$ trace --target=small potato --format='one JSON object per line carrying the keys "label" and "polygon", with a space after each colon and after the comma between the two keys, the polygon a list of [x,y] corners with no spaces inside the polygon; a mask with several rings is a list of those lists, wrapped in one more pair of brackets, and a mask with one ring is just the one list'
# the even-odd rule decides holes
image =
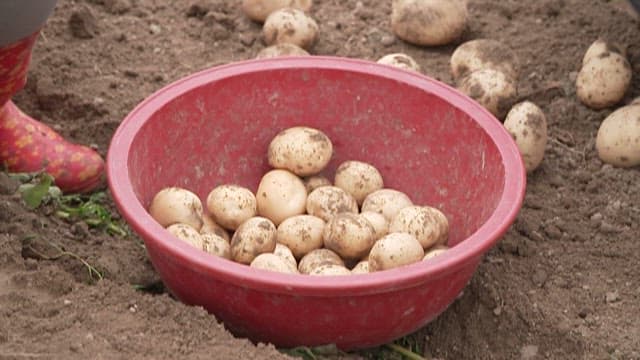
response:
{"label": "small potato", "polygon": [[250,266],[251,267],[259,269],[277,272],[293,274],[295,273],[289,264],[287,264],[285,260],[278,256],[274,254],[270,253],[264,253],[257,256],[251,261]]}
{"label": "small potato", "polygon": [[467,5],[465,0],[393,0],[392,5],[391,24],[392,30],[399,38],[415,45],[434,46],[449,44],[460,37],[465,29],[468,17]]}
{"label": "small potato", "polygon": [[608,115],[601,124],[596,137],[596,147],[598,155],[603,162],[620,167],[631,167],[640,165],[640,102],[635,101],[631,104],[620,108]]}
{"label": "small potato", "polygon": [[277,231],[276,241],[281,244],[286,245],[291,251],[296,259],[299,259],[308,253],[323,246],[323,239],[322,235],[325,226],[325,222],[321,218],[310,215],[298,215],[286,219],[278,226]]}
{"label": "small potato", "polygon": [[312,5],[312,0],[243,0],[242,5],[242,10],[251,20],[263,23],[271,13],[277,10],[288,7],[295,8],[304,11],[309,11]]}
{"label": "small potato", "polygon": [[364,260],[359,262],[351,269],[351,273],[354,274],[366,274],[370,272],[369,269],[369,264],[368,260]]}
{"label": "small potato", "polygon": [[323,234],[324,247],[334,251],[344,259],[360,259],[369,252],[375,241],[375,230],[371,223],[365,218],[358,214],[348,213],[339,213],[332,217],[326,224]]}
{"label": "small potato", "polygon": [[329,138],[322,131],[313,128],[300,126],[286,129],[277,134],[270,143],[268,149],[268,161],[271,166],[277,169],[283,169],[288,170],[299,176],[307,176],[316,174],[323,170],[330,160],[333,153],[333,146]]}
{"label": "small potato", "polygon": [[270,46],[263,49],[256,55],[256,59],[260,59],[280,57],[293,56],[309,56],[310,54],[305,50],[301,48],[296,45],[288,43],[283,43]]}
{"label": "small potato", "polygon": [[297,264],[296,260],[291,251],[287,246],[279,243],[276,243],[276,248],[275,246],[274,254],[280,257],[292,268],[293,272],[297,273],[298,272],[297,268]]}
{"label": "small potato", "polygon": [[208,233],[202,234],[201,232],[200,236],[202,243],[202,249],[206,252],[210,254],[215,255],[227,259],[231,259],[230,249],[230,245],[228,241],[221,237],[212,233]]}
{"label": "small potato", "polygon": [[578,74],[576,81],[576,92],[579,99],[583,104],[593,109],[603,109],[614,105],[621,101],[625,94],[631,82],[632,73],[630,65],[625,57],[619,54],[611,52],[606,52],[592,58],[583,66]]}
{"label": "small potato", "polygon": [[341,266],[345,266],[344,262],[337,253],[331,250],[324,248],[314,250],[303,256],[299,262],[298,267],[299,272],[303,274],[308,274],[314,269],[319,266],[328,264],[332,264]]}
{"label": "small potato", "polygon": [[380,213],[390,222],[402,208],[413,205],[413,203],[407,195],[397,190],[385,188],[374,192],[368,195],[363,202],[361,211],[364,212],[370,211]]}
{"label": "small potato", "polygon": [[444,246],[436,246],[436,247],[429,249],[425,254],[422,260],[425,261],[438,256],[442,254],[448,250],[448,247]]}
{"label": "small potato", "polygon": [[350,270],[343,266],[338,265],[334,264],[324,264],[326,265],[321,265],[313,269],[308,275],[315,276],[339,276],[350,275],[352,274]]}
{"label": "small potato", "polygon": [[421,69],[420,65],[410,56],[406,54],[402,53],[391,53],[384,56],[377,60],[377,63],[392,66],[406,70],[412,71],[420,73]]}
{"label": "small potato", "polygon": [[372,165],[368,163],[359,161],[345,161],[337,167],[334,182],[335,186],[344,190],[352,196],[356,201],[358,205],[361,205],[367,195],[375,191],[382,189],[384,185],[382,176],[378,170]]}
{"label": "small potato", "polygon": [[370,211],[363,211],[360,215],[369,221],[373,225],[375,232],[375,240],[379,239],[387,234],[389,230],[389,222],[381,213]]}
{"label": "small potato", "polygon": [[428,248],[436,244],[446,243],[448,235],[448,222],[446,216],[436,208],[425,206],[410,206],[404,208],[399,211],[394,219],[390,222],[389,229],[389,233],[406,233],[410,234],[416,238],[424,249]]}
{"label": "small potato", "polygon": [[342,189],[334,186],[325,186],[316,189],[309,194],[306,204],[306,210],[308,214],[316,216],[327,222],[328,220],[336,214],[345,212],[354,213],[358,213],[358,206],[356,201],[352,196]]}
{"label": "small potato", "polygon": [[203,250],[203,243],[200,235],[196,229],[191,226],[187,224],[180,223],[176,223],[171,225],[166,228],[170,233],[179,239],[187,243],[200,250]]}
{"label": "small potato", "polygon": [[626,53],[625,49],[618,44],[611,43],[606,41],[602,39],[596,39],[590,46],[585,53],[583,58],[582,65],[583,66],[590,60],[595,57],[601,56],[607,53],[616,53],[626,58]]}
{"label": "small potato", "polygon": [[177,187],[169,187],[159,191],[154,197],[149,208],[149,213],[161,226],[165,228],[173,224],[180,223],[187,224],[198,230],[202,225],[203,208],[202,203],[198,196],[189,190]]}
{"label": "small potato", "polygon": [[239,226],[235,232],[231,240],[231,257],[234,261],[245,264],[250,264],[255,257],[263,253],[273,253],[276,245],[276,228],[272,222],[266,218],[257,216],[249,219]]}
{"label": "small potato", "polygon": [[424,251],[419,241],[412,235],[405,233],[390,233],[376,242],[373,246],[369,255],[369,271],[372,272],[386,270],[415,263],[421,261],[424,256]]}
{"label": "small potato", "polygon": [[277,226],[286,218],[305,213],[307,198],[307,194],[305,186],[301,179],[289,171],[276,169],[267,172],[262,178],[259,184],[257,192],[257,211],[259,215],[268,218]]}
{"label": "small potato", "polygon": [[499,71],[491,69],[481,69],[473,72],[461,79],[457,88],[462,92],[476,101],[488,110],[499,119],[503,119],[507,112],[511,107],[516,99],[517,95],[517,91],[515,81],[503,73]]}
{"label": "small potato", "polygon": [[290,43],[298,46],[308,51],[315,42],[319,28],[315,20],[303,11],[298,9],[288,7],[277,10],[271,13],[266,19],[263,26],[263,37],[266,44],[270,45],[286,43]]}
{"label": "small potato", "polygon": [[329,179],[323,176],[318,175],[314,175],[314,176],[307,177],[303,179],[303,181],[307,190],[309,194],[314,190],[320,187],[325,186],[331,186],[333,185]]}
{"label": "small potato", "polygon": [[200,234],[213,234],[223,238],[228,242],[230,242],[230,236],[226,229],[225,229],[214,221],[209,214],[204,214],[202,218],[203,224],[200,230]]}
{"label": "small potato", "polygon": [[505,129],[510,133],[517,145],[524,162],[525,166],[527,172],[531,172],[537,168],[543,159],[547,142],[547,123],[545,115],[540,108],[533,103],[528,101],[524,101],[515,105],[509,112],[506,117],[504,124]]}
{"label": "small potato", "polygon": [[249,189],[235,185],[221,185],[214,188],[209,194],[206,201],[208,210],[215,222],[228,229],[235,230],[242,223],[248,219],[255,216],[257,211],[256,197]]}
{"label": "small potato", "polygon": [[464,43],[456,48],[451,57],[450,61],[451,71],[454,78],[458,79],[462,78],[475,71],[485,69],[491,69],[499,71],[503,73],[515,81],[518,79],[518,73],[517,66],[518,60],[513,50],[503,43],[492,39],[476,39]]}

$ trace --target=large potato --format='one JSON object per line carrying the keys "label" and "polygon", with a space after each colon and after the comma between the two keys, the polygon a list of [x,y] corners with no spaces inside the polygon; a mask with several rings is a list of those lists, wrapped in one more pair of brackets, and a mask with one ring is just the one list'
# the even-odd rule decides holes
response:
{"label": "large potato", "polygon": [[310,49],[316,40],[317,34],[319,28],[315,20],[301,10],[289,7],[277,10],[271,13],[266,19],[263,26],[263,37],[266,44],[270,45],[286,43],[290,43],[298,46],[306,50]]}
{"label": "large potato", "polygon": [[299,259],[308,253],[323,246],[323,240],[322,236],[325,225],[325,223],[321,218],[310,215],[298,215],[286,219],[278,226],[276,239],[278,243],[285,245],[291,250],[295,258]]}
{"label": "large potato", "polygon": [[352,196],[342,189],[335,186],[323,186],[312,191],[307,197],[306,208],[308,214],[318,217],[325,221],[327,221],[336,214],[345,212],[354,213],[358,213],[358,206],[356,201]]}
{"label": "large potato", "polygon": [[640,102],[634,101],[631,105],[625,106],[618,109],[605,118],[601,124],[596,137],[596,149],[601,160],[612,165],[620,167],[631,167],[640,165]]}
{"label": "large potato", "polygon": [[458,89],[475,100],[488,110],[499,119],[503,119],[507,112],[512,106],[516,99],[517,95],[517,89],[514,80],[502,72],[492,69],[482,69],[470,73],[459,81]]}
{"label": "large potato", "polygon": [[249,264],[259,255],[263,253],[273,253],[276,246],[276,227],[269,219],[262,217],[253,217],[241,224],[235,232],[231,240],[231,257],[234,261],[245,264]]}
{"label": "large potato", "polygon": [[257,209],[258,214],[271,220],[277,226],[285,219],[305,212],[307,200],[307,194],[305,186],[301,179],[289,171],[276,169],[268,172],[263,176],[260,182],[256,193]]}
{"label": "large potato", "polygon": [[271,13],[277,10],[288,7],[298,9],[306,12],[312,7],[312,0],[243,0],[242,7],[243,12],[251,19],[258,22],[264,22]]}
{"label": "large potato", "polygon": [[376,191],[368,195],[363,202],[361,211],[364,212],[370,211],[382,214],[388,221],[392,221],[396,215],[402,208],[413,205],[411,199],[405,194],[397,190],[385,188]]}
{"label": "large potato", "polygon": [[594,57],[591,57],[579,72],[576,81],[576,93],[581,102],[592,109],[603,109],[614,105],[622,100],[631,82],[632,73],[630,65],[626,58],[618,53],[610,52],[606,52]]}
{"label": "large potato", "polygon": [[324,244],[325,248],[332,250],[338,254],[344,259],[360,259],[369,252],[375,241],[375,230],[370,222],[365,218],[358,214],[348,213],[339,213],[331,218],[327,223],[324,229],[323,236]]}
{"label": "large potato", "polygon": [[504,126],[511,135],[518,146],[521,155],[527,172],[531,172],[537,168],[543,159],[547,142],[547,123],[545,115],[539,107],[532,102],[526,101],[517,104],[510,110],[505,119]]}
{"label": "large potato", "polygon": [[253,193],[249,189],[236,185],[221,185],[216,187],[208,194],[206,202],[208,210],[215,222],[228,229],[235,230],[242,223],[248,219],[256,215],[257,209],[256,199]]}
{"label": "large potato", "polygon": [[445,45],[452,42],[461,36],[466,27],[468,15],[466,0],[393,0],[392,5],[391,24],[392,30],[399,38],[413,44],[429,46]]}
{"label": "large potato", "polygon": [[198,196],[191,191],[178,187],[169,187],[161,190],[154,196],[149,208],[149,213],[161,226],[165,228],[173,224],[180,223],[187,224],[198,230],[202,227],[203,208],[202,203]]}
{"label": "large potato", "polygon": [[397,232],[410,234],[416,238],[424,249],[431,247],[437,244],[446,243],[448,236],[448,221],[445,215],[437,209],[429,206],[409,206],[400,210],[389,226],[389,233]]}
{"label": "large potato", "polygon": [[421,244],[413,235],[405,233],[391,233],[377,241],[373,246],[369,254],[369,272],[382,271],[407,265],[421,261],[424,256],[424,250]]}
{"label": "large potato", "polygon": [[505,44],[496,40],[490,39],[476,39],[464,43],[456,48],[451,57],[450,61],[451,71],[454,78],[459,79],[475,71],[485,69],[491,69],[499,71],[503,73],[514,80],[518,80],[518,72],[517,67],[518,61],[514,52]]}
{"label": "large potato", "polygon": [[277,134],[272,140],[268,147],[268,161],[271,166],[277,169],[286,169],[299,176],[308,176],[316,174],[323,170],[330,160],[333,153],[333,146],[331,141],[326,134],[317,129],[299,126],[286,129]]}

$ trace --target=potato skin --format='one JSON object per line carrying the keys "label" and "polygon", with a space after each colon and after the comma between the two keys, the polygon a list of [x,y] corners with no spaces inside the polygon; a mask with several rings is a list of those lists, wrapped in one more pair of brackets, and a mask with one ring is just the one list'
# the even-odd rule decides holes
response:
{"label": "potato skin", "polygon": [[276,242],[276,227],[269,219],[257,216],[249,219],[240,225],[232,237],[231,242],[231,257],[234,261],[245,264],[250,264],[254,258],[263,253],[271,253],[275,250]]}
{"label": "potato skin", "polygon": [[625,94],[631,82],[632,73],[630,65],[625,57],[619,54],[611,52],[607,52],[591,58],[581,69],[576,79],[576,93],[581,102],[585,105],[593,109],[603,109],[614,105],[621,101]]}
{"label": "potato skin", "polygon": [[503,73],[499,71],[491,69],[481,69],[471,73],[459,80],[457,88],[464,93],[479,103],[500,120],[504,119],[505,115],[515,102],[517,95],[517,88],[514,80]]}
{"label": "potato skin", "polygon": [[510,110],[505,119],[504,126],[511,135],[518,146],[521,155],[527,172],[531,172],[537,168],[543,160],[548,137],[546,116],[538,106],[531,102],[526,101],[517,104]]}
{"label": "potato skin", "polygon": [[640,165],[640,102],[635,101],[631,104],[620,108],[615,111],[605,118],[601,124],[596,137],[596,147],[598,155],[603,162],[619,167],[631,167]]}
{"label": "potato skin", "polygon": [[455,79],[460,79],[475,71],[483,69],[491,69],[499,71],[503,73],[515,81],[518,79],[518,59],[515,53],[506,45],[496,40],[490,39],[474,39],[466,42],[457,47],[453,53],[450,60],[451,72]]}
{"label": "potato skin", "polygon": [[263,37],[264,41],[267,45],[271,45],[285,43],[290,43],[298,46],[308,51],[313,46],[316,40],[319,28],[315,20],[299,9],[289,7],[277,10],[271,13],[266,19],[263,26]]}
{"label": "potato skin", "polygon": [[424,251],[422,246],[418,240],[412,235],[405,233],[390,233],[376,242],[372,248],[368,259],[370,272],[381,271],[407,265],[421,261],[424,256]]}
{"label": "potato skin", "polygon": [[458,39],[465,30],[468,16],[466,1],[462,0],[394,0],[392,4],[391,25],[393,33],[403,40],[416,45],[435,46],[448,44]]}

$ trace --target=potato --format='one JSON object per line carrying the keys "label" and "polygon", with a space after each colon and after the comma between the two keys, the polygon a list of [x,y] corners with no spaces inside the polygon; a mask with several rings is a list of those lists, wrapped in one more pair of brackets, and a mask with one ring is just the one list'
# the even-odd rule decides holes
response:
{"label": "potato", "polygon": [[435,46],[448,44],[458,39],[465,30],[468,17],[467,5],[465,0],[393,0],[392,5],[391,24],[392,30],[396,36],[403,40],[416,45]]}
{"label": "potato", "polygon": [[161,190],[154,196],[149,208],[149,213],[161,226],[165,228],[173,224],[180,223],[187,224],[198,230],[202,225],[203,208],[202,203],[198,196],[191,191],[178,187],[169,187]]}
{"label": "potato", "polygon": [[310,54],[305,50],[301,48],[296,45],[288,43],[283,43],[270,46],[263,49],[256,55],[256,59],[261,59],[278,57],[291,56],[309,56]]}
{"label": "potato", "polygon": [[202,221],[203,219],[203,224],[200,230],[200,234],[213,234],[223,238],[228,242],[230,242],[230,236],[226,229],[225,229],[214,221],[209,214],[203,214]]}
{"label": "potato", "polygon": [[316,189],[309,194],[306,203],[306,210],[308,214],[318,217],[325,221],[327,221],[336,214],[345,212],[354,213],[358,213],[358,206],[356,201],[352,196],[342,189],[334,186],[325,186]]}
{"label": "potato", "polygon": [[360,259],[369,252],[375,241],[375,230],[371,223],[365,218],[358,214],[348,213],[338,213],[329,220],[324,228],[323,235],[324,244],[325,248],[332,250],[338,254],[344,259]]}
{"label": "potato", "polygon": [[315,175],[313,176],[307,177],[303,179],[303,181],[307,190],[309,194],[314,190],[320,187],[325,186],[331,186],[333,185],[330,180],[323,176],[319,175]]}
{"label": "potato", "polygon": [[448,221],[445,215],[437,209],[429,206],[409,206],[400,210],[394,219],[390,222],[389,229],[389,233],[407,233],[413,235],[419,242],[424,249],[428,248],[436,244],[446,243],[448,235]]}
{"label": "potato", "polygon": [[527,172],[531,172],[537,168],[543,159],[547,142],[547,123],[545,115],[540,108],[533,103],[528,101],[524,101],[515,105],[508,113],[504,122],[504,126],[511,135],[518,146],[521,155]]}
{"label": "potato", "polygon": [[351,271],[348,269],[346,267],[334,264],[325,264],[317,267],[310,271],[308,275],[315,276],[338,276],[351,275]]}
{"label": "potato", "polygon": [[368,163],[359,161],[344,161],[336,170],[334,181],[334,185],[344,190],[351,195],[356,201],[358,205],[361,205],[367,195],[375,191],[382,189],[384,185],[382,176],[378,170],[372,165]]}
{"label": "potato", "polygon": [[257,207],[255,195],[249,189],[236,185],[221,185],[214,188],[208,195],[206,202],[208,210],[215,222],[228,229],[235,230],[242,223],[248,219],[255,216],[257,212]]}
{"label": "potato", "polygon": [[285,245],[289,248],[296,259],[299,259],[308,253],[323,246],[323,239],[322,235],[326,223],[320,218],[310,215],[298,215],[286,219],[278,226],[277,230],[276,241],[281,244]]}
{"label": "potato", "polygon": [[276,245],[276,227],[269,219],[257,216],[249,219],[240,225],[233,235],[231,241],[231,257],[234,261],[245,264],[250,264],[254,258],[263,253],[273,253]]}
{"label": "potato", "polygon": [[632,104],[619,108],[604,119],[599,128],[596,138],[596,147],[599,157],[603,162],[620,167],[631,167],[640,165],[640,102],[634,101]]}
{"label": "potato", "polygon": [[369,272],[382,271],[407,265],[421,261],[424,256],[424,251],[422,246],[418,240],[412,235],[407,233],[390,233],[374,243],[369,255]]}
{"label": "potato", "polygon": [[366,274],[370,272],[369,269],[369,264],[368,260],[364,260],[359,262],[351,269],[351,273],[354,274]]}
{"label": "potato", "polygon": [[451,72],[455,79],[460,79],[475,71],[485,69],[491,69],[499,71],[511,78],[512,80],[517,81],[518,77],[517,65],[518,61],[514,52],[505,44],[493,39],[476,39],[464,43],[456,48],[452,55],[450,60]]}
{"label": "potato", "polygon": [[309,11],[312,5],[312,0],[243,0],[242,5],[242,11],[252,20],[259,22],[264,22],[271,13],[277,10],[287,7],[295,8],[304,11]]}
{"label": "potato", "polygon": [[171,225],[166,228],[170,233],[179,239],[187,243],[200,250],[203,250],[203,243],[200,235],[196,229],[191,226],[187,224],[180,223],[176,223]]}
{"label": "potato", "polygon": [[381,213],[370,211],[363,211],[360,215],[366,219],[371,223],[374,228],[375,232],[375,240],[379,239],[387,234],[389,229],[389,223],[385,217]]}
{"label": "potato", "polygon": [[274,252],[274,254],[282,258],[285,262],[285,263],[291,267],[294,273],[298,273],[297,266],[298,265],[290,249],[285,245],[276,242],[276,246]]}
{"label": "potato", "polygon": [[413,58],[406,54],[402,53],[391,53],[384,56],[377,60],[377,63],[392,66],[406,70],[417,72],[421,72],[421,67]]}
{"label": "potato", "polygon": [[579,99],[583,104],[593,109],[601,109],[609,107],[621,101],[625,94],[631,82],[632,73],[630,65],[626,58],[618,53],[607,52],[591,58],[582,67],[576,79],[576,92]]}
{"label": "potato", "polygon": [[231,259],[230,248],[229,242],[220,236],[216,235],[212,233],[208,233],[202,234],[201,232],[200,237],[202,244],[202,250],[210,254],[218,256],[227,259]]}
{"label": "potato", "polygon": [[459,80],[458,89],[479,103],[499,119],[503,119],[507,112],[516,100],[517,92],[515,81],[502,72],[491,69],[481,69],[471,73]]}
{"label": "potato", "polygon": [[277,272],[293,274],[296,273],[286,261],[280,257],[274,254],[270,253],[264,253],[257,256],[251,261],[250,266],[251,267],[259,269]]}
{"label": "potato", "polygon": [[448,247],[444,246],[437,246],[428,250],[425,254],[422,260],[425,261],[438,256],[442,254],[448,250]]}
{"label": "potato", "polygon": [[319,27],[314,19],[301,10],[289,7],[277,10],[271,13],[266,19],[263,26],[263,34],[264,42],[268,45],[287,43],[296,45],[303,49],[308,50],[312,47],[316,40]]}
{"label": "potato", "polygon": [[314,269],[319,266],[329,264],[339,265],[344,267],[345,266],[344,262],[337,253],[329,249],[321,248],[322,249],[317,249],[310,252],[301,258],[298,264],[298,269],[300,273],[304,274],[308,274]]}
{"label": "potato", "polygon": [[256,193],[258,214],[269,219],[277,226],[286,218],[305,213],[307,198],[306,189],[301,179],[289,171],[276,169],[268,172],[263,176],[260,182]]}
{"label": "potato", "polygon": [[616,53],[626,58],[626,51],[622,47],[617,44],[611,43],[606,41],[602,39],[596,39],[590,46],[585,53],[583,58],[582,65],[583,66],[590,60],[595,57],[601,56],[607,53]]}
{"label": "potato", "polygon": [[277,134],[272,140],[268,147],[268,161],[271,166],[277,169],[286,169],[299,176],[307,176],[316,174],[323,170],[330,160],[333,153],[333,146],[329,138],[320,130],[308,127],[299,126],[286,129]]}
{"label": "potato", "polygon": [[392,221],[396,215],[402,208],[413,205],[413,203],[407,195],[397,190],[385,188],[376,191],[368,195],[363,202],[361,212],[373,211],[382,214],[388,221]]}

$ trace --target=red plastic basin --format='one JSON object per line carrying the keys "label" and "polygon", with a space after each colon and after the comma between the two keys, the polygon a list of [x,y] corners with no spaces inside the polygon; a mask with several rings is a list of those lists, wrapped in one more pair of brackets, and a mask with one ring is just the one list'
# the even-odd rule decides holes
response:
{"label": "red plastic basin", "polygon": [[[219,318],[236,335],[285,347],[304,345],[336,344],[343,349],[364,348],[388,342],[419,329],[447,308],[466,285],[486,251],[492,247],[514,221],[523,201],[526,177],[517,147],[499,121],[472,100],[444,84],[421,75],[366,61],[325,57],[304,57],[255,60],[208,69],[166,86],[138,105],[123,121],[113,137],[107,159],[109,187],[120,212],[145,243],[151,260],[168,289],[182,302],[202,306]],[[261,175],[267,171],[266,148],[275,133],[296,124],[321,128],[333,141],[335,154],[326,172],[330,177],[338,164],[347,159],[365,160],[380,168],[386,186],[404,191],[417,203],[439,207],[450,221],[450,251],[434,259],[385,272],[341,277],[314,277],[262,271],[203,253],[175,239],[150,217],[146,210],[154,194],[165,186],[180,186],[196,192],[203,200],[214,186],[224,183],[237,183],[255,191]]]}

